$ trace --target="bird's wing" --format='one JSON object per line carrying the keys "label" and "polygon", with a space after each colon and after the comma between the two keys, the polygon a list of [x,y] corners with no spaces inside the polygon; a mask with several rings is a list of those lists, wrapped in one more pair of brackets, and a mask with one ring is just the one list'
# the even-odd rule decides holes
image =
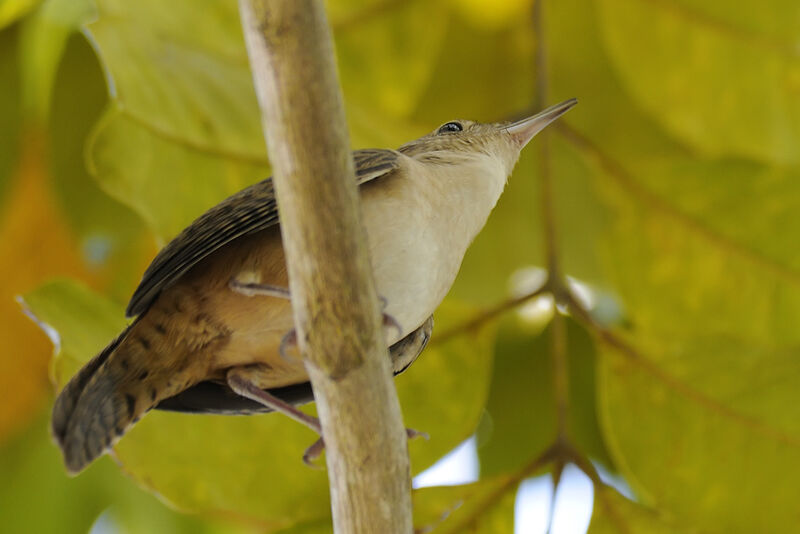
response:
{"label": "bird's wing", "polygon": [[[175,283],[182,275],[204,258],[233,240],[279,224],[278,214],[272,179],[268,178],[233,195],[212,208],[198,218],[162,249],[149,266],[128,305],[126,315],[131,318],[146,311],[161,291]],[[356,178],[359,185],[392,173],[400,166],[401,154],[393,150],[369,149],[355,151],[353,155],[356,169]]]}

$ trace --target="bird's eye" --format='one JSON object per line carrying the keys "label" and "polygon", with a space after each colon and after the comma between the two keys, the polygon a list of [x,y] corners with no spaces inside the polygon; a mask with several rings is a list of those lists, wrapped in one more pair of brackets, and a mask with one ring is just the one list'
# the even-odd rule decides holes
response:
{"label": "bird's eye", "polygon": [[463,130],[462,125],[458,122],[448,122],[440,127],[437,133],[440,134],[444,134],[448,133],[459,132]]}

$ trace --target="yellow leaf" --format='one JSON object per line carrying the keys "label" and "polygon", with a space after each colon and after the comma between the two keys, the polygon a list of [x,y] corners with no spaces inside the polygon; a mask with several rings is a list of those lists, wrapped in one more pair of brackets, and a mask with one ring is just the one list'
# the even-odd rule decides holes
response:
{"label": "yellow leaf", "polygon": [[37,0],[2,0],[0,3],[0,28],[2,28],[9,25],[23,16],[38,3]]}
{"label": "yellow leaf", "polygon": [[453,0],[454,6],[472,23],[480,27],[491,28],[499,28],[508,24],[513,20],[520,17],[525,17],[530,10],[532,4],[531,0],[498,0],[490,2],[483,0]]}

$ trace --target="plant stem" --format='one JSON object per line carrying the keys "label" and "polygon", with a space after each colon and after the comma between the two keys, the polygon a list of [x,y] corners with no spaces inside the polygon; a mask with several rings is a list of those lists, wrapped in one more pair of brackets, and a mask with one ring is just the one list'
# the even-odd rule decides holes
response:
{"label": "plant stem", "polygon": [[411,486],[407,441],[381,326],[380,313],[360,213],[343,104],[335,64],[331,34],[321,0],[240,0],[240,11],[274,177],[298,340],[314,391],[327,452],[334,530],[339,533],[409,533],[413,530],[410,493]]}

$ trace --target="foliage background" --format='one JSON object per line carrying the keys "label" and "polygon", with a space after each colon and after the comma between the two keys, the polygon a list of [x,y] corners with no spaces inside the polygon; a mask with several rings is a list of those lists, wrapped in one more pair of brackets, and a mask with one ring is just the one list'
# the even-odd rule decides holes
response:
{"label": "foliage background", "polygon": [[[519,116],[575,95],[581,104],[526,150],[491,220],[468,253],[457,284],[438,315],[433,347],[397,382],[408,425],[432,433],[431,442],[411,442],[413,471],[418,472],[477,431],[482,475],[476,484],[416,491],[417,525],[437,524],[436,532],[510,532],[515,493],[521,480],[575,463],[594,479],[595,503],[590,532],[788,532],[800,524],[800,246],[800,3],[788,0],[559,0],[496,0],[330,0],[329,6],[354,147],[395,147],[456,116],[495,121]],[[84,532],[102,516],[123,532],[325,532],[328,518],[325,475],[302,468],[298,456],[314,436],[282,418],[216,418],[151,413],[115,450],[122,469],[106,456],[76,479],[67,479],[45,429],[55,388],[122,328],[124,303],[156,249],[208,206],[269,173],[234,1],[2,0],[0,8],[0,342],[0,509],[8,532]],[[536,290],[534,265],[554,273],[538,304],[541,314],[512,299]],[[623,477],[635,494],[630,500],[604,484],[594,466]],[[17,297],[59,336],[56,357],[47,338],[22,312]]]}

